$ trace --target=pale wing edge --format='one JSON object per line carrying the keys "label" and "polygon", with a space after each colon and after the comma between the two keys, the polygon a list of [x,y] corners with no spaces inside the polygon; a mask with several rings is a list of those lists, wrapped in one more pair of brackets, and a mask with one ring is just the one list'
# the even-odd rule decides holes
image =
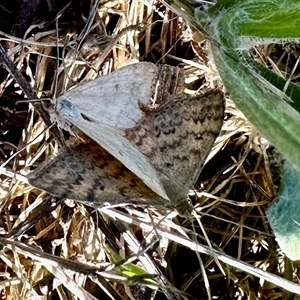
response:
{"label": "pale wing edge", "polygon": [[169,200],[156,171],[146,156],[145,156],[127,140],[121,134],[118,130],[110,126],[81,119],[80,121],[78,120],[68,120],[95,141],[122,163],[132,172],[142,180],[145,184],[162,198]]}

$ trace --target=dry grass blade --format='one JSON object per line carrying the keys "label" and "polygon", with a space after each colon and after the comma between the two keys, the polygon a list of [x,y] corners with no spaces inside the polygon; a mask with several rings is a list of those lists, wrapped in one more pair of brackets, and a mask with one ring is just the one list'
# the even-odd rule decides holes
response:
{"label": "dry grass blade", "polygon": [[[221,252],[201,244],[197,244],[192,240],[185,237],[187,236],[181,236],[166,229],[162,229],[155,227],[159,235],[191,249],[191,250],[195,251],[215,257],[224,262],[232,266],[242,270],[248,273],[256,276],[264,280],[271,282],[276,285],[289,290],[295,293],[300,293],[300,289],[299,285],[290,282],[290,281],[250,265],[232,257]],[[155,224],[150,223],[140,219],[136,220],[132,219],[132,216],[126,215],[114,210],[106,209],[102,209],[106,214],[114,218],[117,218],[125,222],[141,226],[141,228],[147,231],[151,231]],[[157,221],[159,222],[161,227],[161,220]]]}

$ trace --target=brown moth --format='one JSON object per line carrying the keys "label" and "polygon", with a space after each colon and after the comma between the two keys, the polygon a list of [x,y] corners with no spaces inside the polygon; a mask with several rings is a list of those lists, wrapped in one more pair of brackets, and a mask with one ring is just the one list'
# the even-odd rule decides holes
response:
{"label": "brown moth", "polygon": [[178,68],[167,66],[162,67],[149,63],[138,63],[121,69],[75,88],[57,99],[56,112],[53,116],[62,126],[69,125],[75,126],[87,136],[84,141],[69,145],[68,149],[39,167],[29,175],[29,183],[54,195],[91,203],[131,203],[160,204],[176,206],[185,201],[188,191],[192,187],[199,175],[206,159],[222,126],[224,114],[224,94],[219,90],[209,92],[203,96],[189,96],[182,92],[181,74]]}

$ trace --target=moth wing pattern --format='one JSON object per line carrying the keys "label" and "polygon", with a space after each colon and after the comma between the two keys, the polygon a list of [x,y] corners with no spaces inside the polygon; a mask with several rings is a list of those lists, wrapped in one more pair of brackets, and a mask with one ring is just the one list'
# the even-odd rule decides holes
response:
{"label": "moth wing pattern", "polygon": [[175,204],[180,203],[187,194],[189,189],[193,186],[199,175],[215,141],[219,134],[223,123],[225,104],[224,94],[219,90],[209,92],[203,96],[179,95],[168,101],[145,118],[137,125],[135,129],[127,132],[127,138],[133,142],[139,150],[147,156],[157,170],[166,191],[171,201]]}
{"label": "moth wing pattern", "polygon": [[118,128],[124,129],[133,127],[144,115],[140,107],[151,107],[157,97],[160,102],[161,95],[165,95],[165,88],[169,93],[174,94],[182,90],[183,83],[180,81],[184,79],[179,68],[166,65],[157,65],[147,62],[140,62],[135,64],[130,64],[111,73],[80,85],[61,96],[57,100],[57,107],[58,115],[61,108],[61,102],[66,99],[76,105],[83,115],[87,116],[91,120],[97,121]]}
{"label": "moth wing pattern", "polygon": [[77,121],[69,120],[78,128],[101,146],[128,168],[132,172],[138,177],[150,188],[160,196],[168,201],[169,199],[159,178],[155,169],[147,157],[143,154],[125,138],[121,134],[119,131],[112,127],[104,124],[99,124],[99,123],[82,119],[75,119]]}
{"label": "moth wing pattern", "polygon": [[28,175],[28,180],[31,185],[57,196],[78,200],[89,205],[94,204],[99,205],[107,202],[111,204],[133,203],[144,204],[149,204],[149,199],[152,203],[159,204],[163,204],[166,200],[161,198],[144,184],[140,179],[113,156],[103,148],[99,147],[97,143],[85,136],[85,141],[76,142],[63,151],[39,165],[35,171]]}

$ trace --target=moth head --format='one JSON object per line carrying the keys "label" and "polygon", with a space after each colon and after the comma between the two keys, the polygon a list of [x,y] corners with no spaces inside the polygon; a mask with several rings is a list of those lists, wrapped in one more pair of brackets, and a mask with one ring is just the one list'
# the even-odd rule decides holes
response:
{"label": "moth head", "polygon": [[48,98],[44,98],[42,102],[42,105],[45,111],[46,110],[49,114],[53,114],[55,112],[56,108],[56,101],[52,100],[54,99]]}
{"label": "moth head", "polygon": [[49,98],[42,98],[38,99],[22,100],[16,102],[16,104],[25,103],[29,103],[42,102],[42,105],[45,110],[50,114],[54,112],[55,110],[55,105],[53,101],[53,99]]}

